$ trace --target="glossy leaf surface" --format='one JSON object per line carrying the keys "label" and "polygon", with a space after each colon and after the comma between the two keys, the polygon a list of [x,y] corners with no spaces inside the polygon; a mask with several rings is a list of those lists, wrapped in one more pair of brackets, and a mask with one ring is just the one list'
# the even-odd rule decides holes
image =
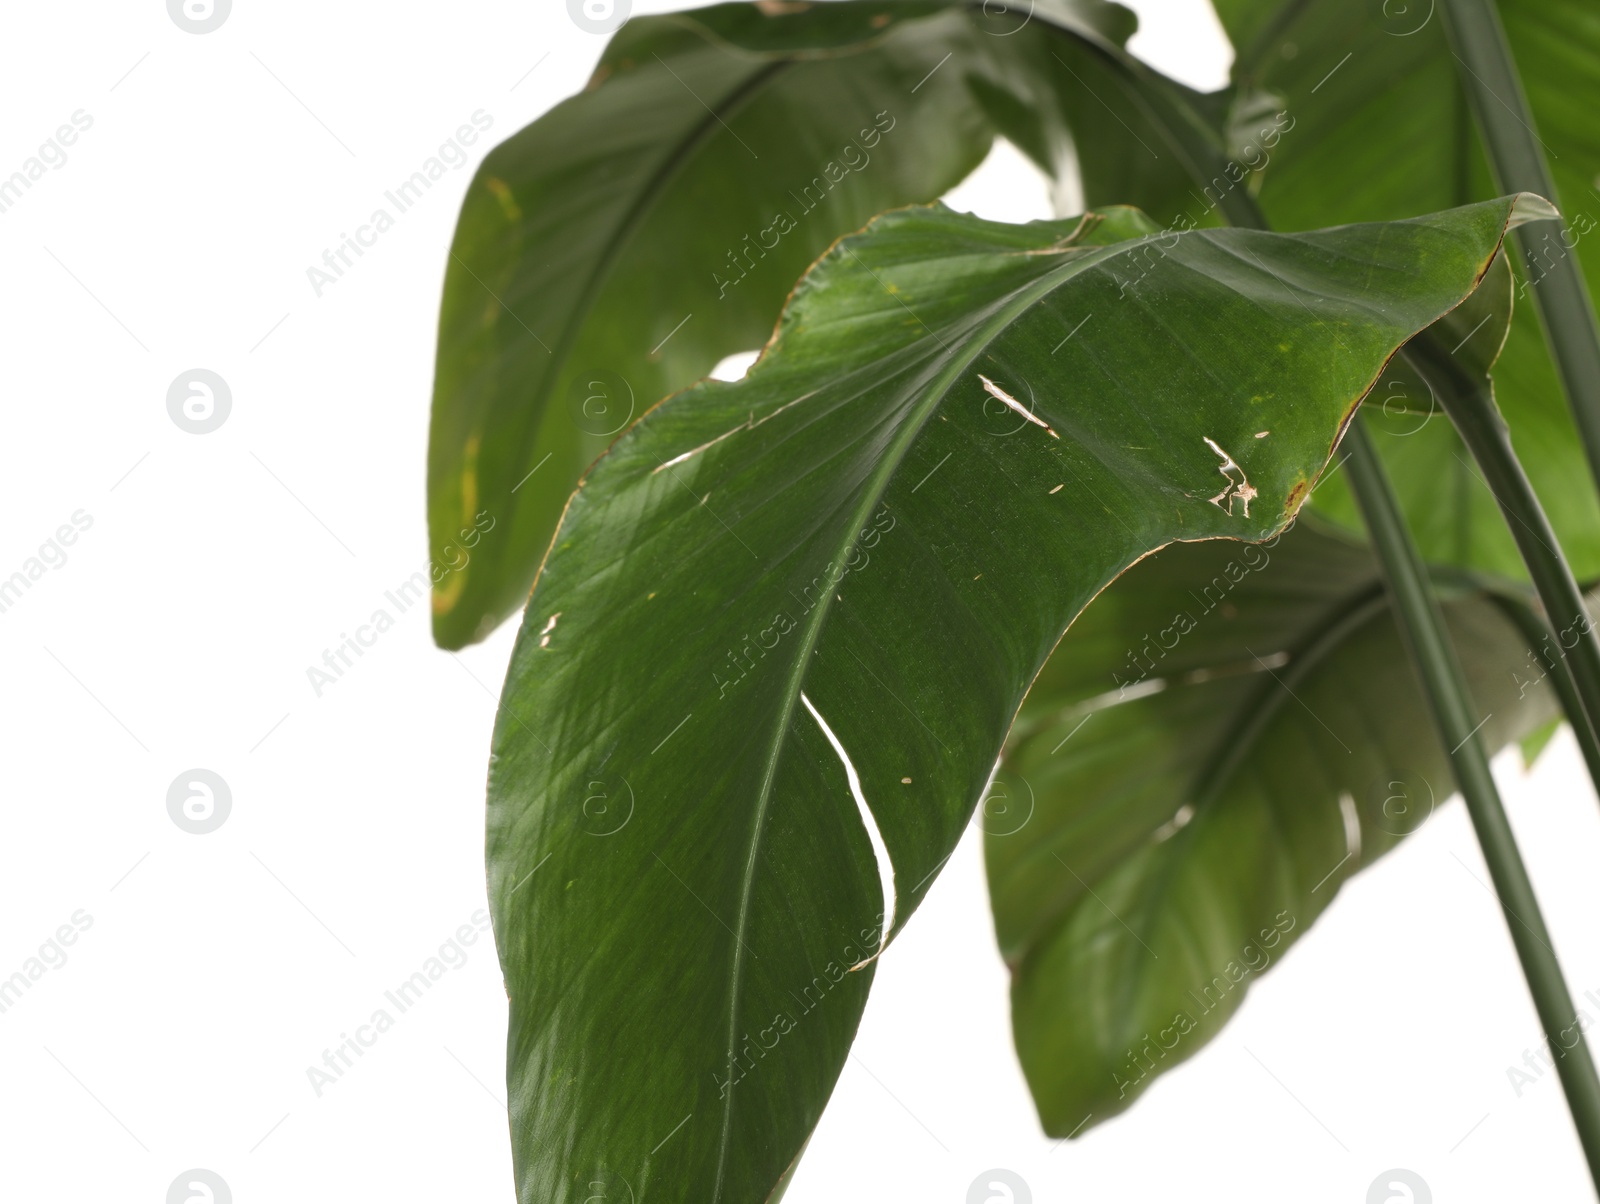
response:
{"label": "glossy leaf surface", "polygon": [[488,794],[491,900],[511,1004],[508,1080],[520,1199],[569,1204],[600,1176],[619,1176],[638,1200],[764,1201],[798,1156],[840,1071],[865,1000],[880,937],[904,922],[954,846],[982,792],[1029,685],[1073,617],[1133,562],[1173,540],[1263,540],[1285,524],[1323,468],[1345,422],[1397,346],[1471,294],[1513,212],[1505,200],[1409,222],[1286,236],[1227,229],[1167,237],[1134,210],[1012,228],[933,208],[893,212],[834,247],[801,282],[764,356],[740,383],[702,383],[650,411],[597,463],[568,506],[531,598],[502,697]]}
{"label": "glossy leaf surface", "polygon": [[[1462,71],[1433,4],[1351,4],[1333,0],[1214,0],[1239,55],[1233,72],[1239,86],[1276,93],[1295,122],[1265,163],[1257,197],[1274,229],[1296,229],[1409,216],[1493,196],[1496,192],[1460,81]],[[1519,276],[1516,318],[1496,372],[1496,390],[1518,453],[1580,578],[1600,574],[1600,505],[1530,298],[1553,260],[1578,254],[1592,295],[1600,291],[1600,252],[1585,243],[1600,224],[1600,124],[1600,9],[1585,0],[1501,0],[1498,6],[1552,171],[1570,235],[1554,220],[1530,228],[1536,250]],[[1392,417],[1373,431],[1425,557],[1524,578],[1525,570],[1492,500],[1441,409],[1414,376],[1399,368],[1379,389]],[[1343,481],[1332,480],[1316,503],[1353,530],[1360,523]]]}

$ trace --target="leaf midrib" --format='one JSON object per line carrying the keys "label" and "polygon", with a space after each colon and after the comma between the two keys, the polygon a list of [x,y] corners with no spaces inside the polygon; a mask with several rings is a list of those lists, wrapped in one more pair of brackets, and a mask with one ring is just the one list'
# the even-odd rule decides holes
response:
{"label": "leaf midrib", "polygon": [[[1153,239],[1169,237],[1164,231],[1104,247],[1082,248],[1090,253],[1066,262],[1019,288],[971,333],[959,352],[949,350],[934,333],[933,338],[949,361],[933,377],[867,482],[835,559],[848,555],[860,530],[877,507],[908,451],[955,384],[989,346],[1029,309],[1071,279],[1117,255],[1127,254]],[[832,589],[823,596],[805,626],[784,691],[767,758],[748,845],[734,929],[733,965],[730,977],[727,1058],[733,1060],[737,1039],[737,1022],[754,876],[775,777],[787,740],[789,728],[823,626],[836,596]],[[730,1087],[725,1100],[711,1204],[720,1204],[729,1144],[734,1089]],[[1081,225],[1075,233],[1088,233],[1091,228]]]}
{"label": "leaf midrib", "polygon": [[[1224,732],[1207,744],[1212,751],[1186,788],[1186,802],[1194,808],[1194,817],[1170,840],[1181,843],[1247,758],[1271,719],[1281,710],[1288,693],[1277,680],[1257,686],[1236,708]],[[1342,601],[1324,610],[1302,630],[1281,679],[1291,688],[1326,659],[1352,631],[1388,604],[1380,581],[1347,593]],[[1036,924],[1009,963],[1015,968],[1082,898],[1078,894]],[[1008,876],[1016,873],[1054,852],[1047,842],[1007,865]],[[1053,721],[1038,724],[1026,737],[1030,742],[1051,728]],[[1208,683],[1175,683],[1169,689],[1188,690]],[[1230,658],[1222,664],[1233,665],[1244,663],[1240,658]],[[1103,708],[1137,704],[1137,699]]]}
{"label": "leaf midrib", "polygon": [[[1216,807],[1227,783],[1242,770],[1272,721],[1281,713],[1295,686],[1326,662],[1349,638],[1389,607],[1387,588],[1379,580],[1351,593],[1320,616],[1309,638],[1301,641],[1281,679],[1275,676],[1236,710],[1214,754],[1193,782],[1188,796],[1195,813],[1182,830],[1174,835],[1162,871],[1141,890],[1140,913],[1134,920],[1141,944],[1164,915],[1161,903],[1173,884],[1181,859],[1178,853],[1198,836],[1201,821]],[[1142,972],[1125,976],[1119,993],[1122,1013],[1131,1017],[1137,983],[1144,976]]]}

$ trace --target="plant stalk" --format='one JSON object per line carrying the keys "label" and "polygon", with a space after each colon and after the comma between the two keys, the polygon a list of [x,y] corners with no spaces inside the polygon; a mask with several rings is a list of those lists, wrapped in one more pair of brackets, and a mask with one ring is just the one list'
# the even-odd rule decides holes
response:
{"label": "plant stalk", "polygon": [[1358,415],[1345,437],[1349,478],[1392,593],[1398,625],[1416,667],[1442,739],[1451,747],[1450,758],[1543,1029],[1595,1184],[1600,1190],[1600,1083],[1580,1023],[1477,732],[1481,724],[1472,708],[1462,668],[1446,631],[1443,616],[1369,433]]}
{"label": "plant stalk", "polygon": [[[1461,69],[1458,74],[1488,152],[1491,168],[1502,193],[1533,192],[1559,205],[1555,187],[1503,27],[1492,0],[1443,0],[1442,7],[1450,43]],[[1534,232],[1545,224],[1535,222],[1516,231],[1538,313],[1595,480],[1600,483],[1600,327],[1564,219],[1554,255],[1540,256]]]}
{"label": "plant stalk", "polygon": [[[1509,431],[1495,403],[1490,383],[1463,368],[1428,331],[1406,346],[1407,359],[1431,386],[1483,474],[1487,485],[1498,504],[1558,638],[1558,655],[1567,662],[1591,736],[1600,733],[1600,644],[1581,591],[1563,555],[1544,510],[1511,445]],[[1571,720],[1576,728],[1581,715],[1573,715]]]}

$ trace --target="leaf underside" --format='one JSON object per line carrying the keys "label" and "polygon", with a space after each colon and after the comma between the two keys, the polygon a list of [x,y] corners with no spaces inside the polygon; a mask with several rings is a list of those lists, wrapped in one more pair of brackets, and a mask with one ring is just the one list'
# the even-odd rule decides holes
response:
{"label": "leaf underside", "polygon": [[[1127,1108],[1156,1078],[1202,1048],[1236,1010],[1250,987],[1306,931],[1345,882],[1418,827],[1455,790],[1451,770],[1392,618],[1382,580],[1370,552],[1310,519],[1267,545],[1197,544],[1171,547],[1121,577],[1071,629],[1031,692],[985,810],[986,853],[998,938],[1013,972],[1012,1006],[1016,1047],[1046,1130],[1055,1135],[1079,1134]],[[1557,714],[1541,669],[1520,633],[1481,590],[1445,589],[1445,611],[1492,749],[1529,735]]]}

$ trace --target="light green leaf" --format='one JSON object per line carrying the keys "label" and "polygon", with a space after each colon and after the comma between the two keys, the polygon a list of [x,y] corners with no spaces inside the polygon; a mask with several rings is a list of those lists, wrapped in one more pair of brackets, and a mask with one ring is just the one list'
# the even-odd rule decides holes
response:
{"label": "light green leaf", "polygon": [[508,1083],[520,1199],[573,1204],[596,1174],[624,1176],[637,1199],[758,1204],[793,1164],[834,1085],[862,1011],[879,941],[905,921],[953,848],[997,761],[1017,707],[1069,622],[1128,566],[1172,540],[1260,540],[1277,532],[1303,501],[1353,410],[1398,345],[1467,297],[1498,246],[1512,206],[1504,200],[1409,222],[1286,236],[1229,229],[1166,237],[1134,210],[1012,228],[933,208],[892,212],[835,246],[800,283],[764,356],[740,383],[698,385],[655,408],[619,439],[572,498],[532,594],[503,693],[489,784],[489,886],[511,1006]]}
{"label": "light green leaf", "polygon": [[1557,716],[1522,738],[1519,743],[1524,769],[1531,769],[1563,724],[1562,718]]}

